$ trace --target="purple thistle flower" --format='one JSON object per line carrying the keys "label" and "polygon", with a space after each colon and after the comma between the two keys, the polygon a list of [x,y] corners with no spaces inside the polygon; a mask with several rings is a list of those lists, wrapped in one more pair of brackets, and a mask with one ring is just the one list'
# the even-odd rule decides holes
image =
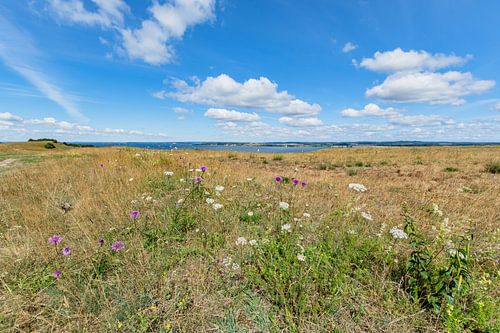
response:
{"label": "purple thistle flower", "polygon": [[301,184],[301,185],[304,189],[307,185],[307,182],[306,181],[302,181]]}
{"label": "purple thistle flower", "polygon": [[294,178],[292,181],[293,185],[298,185],[300,181],[299,180]]}
{"label": "purple thistle flower", "polygon": [[113,243],[111,247],[111,249],[113,252],[117,252],[123,249],[124,247],[124,242],[122,241],[118,241],[114,243]]}
{"label": "purple thistle flower", "polygon": [[50,244],[57,245],[62,241],[62,237],[59,235],[54,235],[48,238],[48,243]]}
{"label": "purple thistle flower", "polygon": [[129,215],[131,219],[135,219],[139,217],[140,216],[140,212],[135,210],[132,210]]}
{"label": "purple thistle flower", "polygon": [[208,167],[206,166],[201,166],[199,169],[203,172],[207,171],[208,169]]}
{"label": "purple thistle flower", "polygon": [[69,247],[64,247],[62,251],[62,254],[65,256],[69,256],[71,253],[71,248]]}
{"label": "purple thistle flower", "polygon": [[196,184],[198,184],[202,182],[203,180],[203,178],[198,176],[194,178],[195,185]]}
{"label": "purple thistle flower", "polygon": [[103,237],[100,237],[98,240],[98,242],[100,246],[104,245],[105,241]]}
{"label": "purple thistle flower", "polygon": [[275,179],[276,183],[277,181],[278,183],[283,181],[283,178],[280,176],[276,176]]}
{"label": "purple thistle flower", "polygon": [[62,274],[61,270],[57,269],[58,270],[55,270],[52,274],[53,277],[58,278],[62,275]]}

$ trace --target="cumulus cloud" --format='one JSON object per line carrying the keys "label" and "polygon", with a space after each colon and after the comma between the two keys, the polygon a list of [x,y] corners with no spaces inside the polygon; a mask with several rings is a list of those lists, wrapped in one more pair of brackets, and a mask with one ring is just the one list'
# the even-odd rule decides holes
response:
{"label": "cumulus cloud", "polygon": [[348,108],[341,111],[342,116],[354,118],[365,117],[378,117],[386,119],[392,124],[407,125],[436,125],[451,124],[455,122],[452,119],[448,117],[437,115],[403,115],[400,110],[395,109],[391,107],[384,109],[373,103],[365,105],[363,109],[359,110]]}
{"label": "cumulus cloud", "polygon": [[386,117],[393,116],[399,114],[399,111],[395,109],[390,107],[386,109],[382,109],[377,104],[372,103],[365,105],[364,109],[358,110],[352,108],[348,108],[341,111],[341,115],[345,117]]}
{"label": "cumulus cloud", "polygon": [[12,114],[8,112],[0,112],[0,120],[6,121],[19,122],[23,120],[23,118]]}
{"label": "cumulus cloud", "polygon": [[351,42],[349,42],[345,44],[342,49],[342,52],[347,53],[348,53],[358,48],[359,47],[355,44]]}
{"label": "cumulus cloud", "polygon": [[461,57],[454,55],[447,55],[439,53],[435,54],[431,54],[425,51],[416,51],[412,50],[408,51],[404,51],[400,48],[397,48],[391,51],[376,52],[372,58],[363,58],[359,66],[369,70],[379,72],[383,72],[418,71],[427,70],[434,71],[443,68],[453,66],[459,66],[465,64],[472,56]]}
{"label": "cumulus cloud", "polygon": [[229,121],[234,122],[252,122],[259,121],[260,119],[259,115],[255,113],[248,113],[231,110],[215,108],[209,108],[204,114],[205,117],[217,120]]}
{"label": "cumulus cloud", "polygon": [[396,102],[427,102],[431,104],[445,104],[460,105],[466,103],[462,97],[475,94],[480,94],[494,87],[496,81],[490,80],[479,80],[474,78],[470,72],[464,72],[450,71],[445,73],[421,72],[402,72],[389,75],[382,84],[373,87],[366,90],[365,97]]}
{"label": "cumulus cloud", "polygon": [[323,121],[319,119],[314,117],[306,118],[300,118],[284,117],[280,117],[278,121],[288,126],[295,127],[306,127],[319,126],[323,125]]}
{"label": "cumulus cloud", "polygon": [[225,107],[234,107],[260,109],[270,112],[291,116],[313,116],[320,113],[321,107],[317,104],[311,104],[296,98],[285,91],[278,91],[278,85],[265,77],[261,77],[258,79],[249,79],[241,83],[236,81],[226,74],[222,74],[216,77],[208,77],[202,82],[196,81],[190,86],[186,81],[180,80],[173,80],[173,86],[175,91],[167,93],[159,94],[164,96],[166,95],[179,101],[212,106]]}
{"label": "cumulus cloud", "polygon": [[130,10],[127,4],[122,0],[92,0],[92,2],[97,9],[94,11],[88,10],[85,5],[83,0],[48,0],[50,10],[59,18],[68,22],[89,25],[98,25],[104,27],[120,26],[123,25],[124,19],[124,15]]}
{"label": "cumulus cloud", "polygon": [[215,0],[175,0],[174,2],[161,4],[155,1],[149,10],[153,17],[142,22],[140,28],[136,29],[125,28],[120,30],[123,40],[123,45],[131,59],[140,59],[150,64],[159,65],[173,61],[174,53],[173,47],[169,44],[172,39],[181,39],[188,28],[214,19],[214,12]]}

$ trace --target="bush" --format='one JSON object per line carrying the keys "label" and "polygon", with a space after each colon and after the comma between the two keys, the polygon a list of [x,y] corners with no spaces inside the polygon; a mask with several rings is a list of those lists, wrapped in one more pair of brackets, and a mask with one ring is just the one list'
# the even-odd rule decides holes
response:
{"label": "bush", "polygon": [[457,172],[458,170],[458,168],[449,166],[446,167],[442,170],[445,172]]}
{"label": "bush", "polygon": [[283,160],[283,156],[281,155],[275,155],[274,157],[273,155],[273,160],[276,161],[281,161]]}
{"label": "bush", "polygon": [[57,147],[53,144],[54,143],[49,142],[45,144],[44,147],[44,148],[49,149],[53,149]]}
{"label": "bush", "polygon": [[490,173],[497,174],[495,173],[500,173],[500,161],[493,161],[489,163],[488,163],[485,168],[485,171]]}

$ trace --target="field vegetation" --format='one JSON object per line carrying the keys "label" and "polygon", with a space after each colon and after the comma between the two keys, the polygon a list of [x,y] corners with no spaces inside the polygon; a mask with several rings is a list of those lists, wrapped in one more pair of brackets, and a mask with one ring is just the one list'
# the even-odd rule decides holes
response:
{"label": "field vegetation", "polygon": [[441,332],[499,332],[499,295],[498,236],[500,217],[500,182],[498,174],[500,147],[336,148],[307,153],[282,155],[190,150],[161,151],[124,148],[82,148],[51,142],[55,148],[46,149],[47,140],[0,145],[0,332]]}

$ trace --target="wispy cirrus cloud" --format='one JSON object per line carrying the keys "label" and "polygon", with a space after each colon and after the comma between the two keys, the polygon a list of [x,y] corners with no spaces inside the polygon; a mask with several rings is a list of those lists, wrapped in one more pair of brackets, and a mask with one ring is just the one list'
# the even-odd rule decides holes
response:
{"label": "wispy cirrus cloud", "polygon": [[0,13],[0,58],[8,68],[16,72],[30,83],[47,98],[51,100],[57,104],[70,115],[82,121],[86,120],[83,114],[73,100],[66,94],[62,88],[53,81],[53,79],[47,71],[48,64],[43,61],[44,57],[43,53],[36,47],[29,34],[16,26]]}

